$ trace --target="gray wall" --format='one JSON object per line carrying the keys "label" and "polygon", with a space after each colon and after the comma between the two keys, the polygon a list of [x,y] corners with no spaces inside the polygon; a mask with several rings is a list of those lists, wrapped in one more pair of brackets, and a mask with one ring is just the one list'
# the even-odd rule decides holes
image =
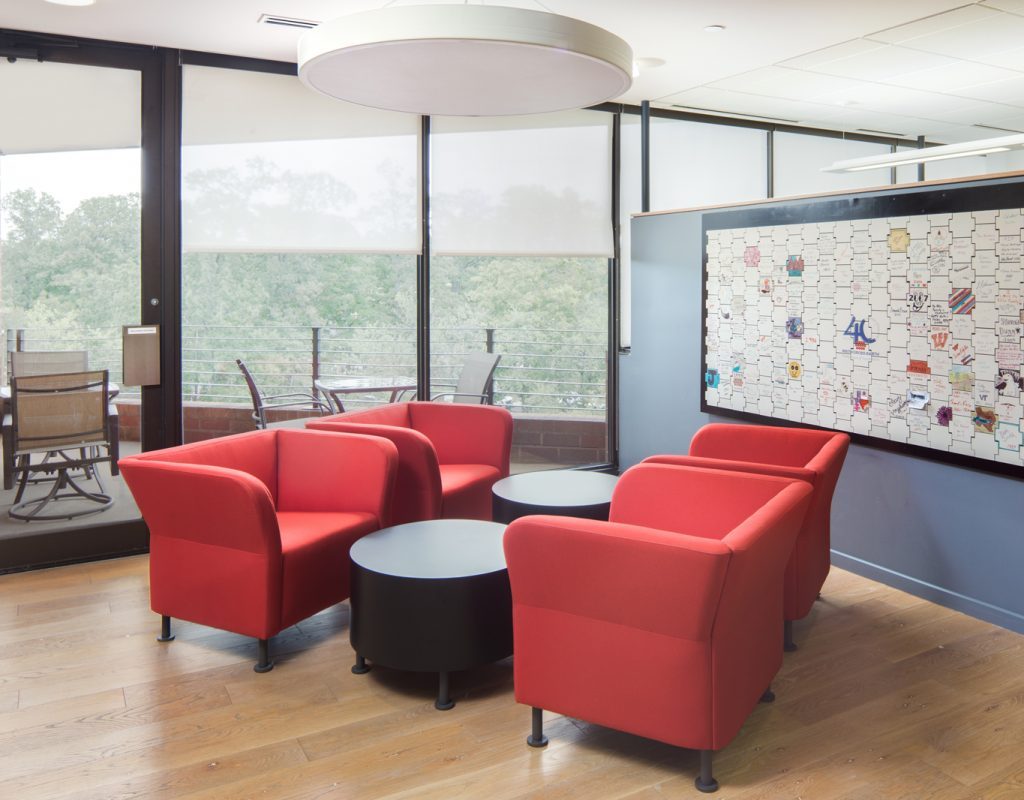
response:
{"label": "gray wall", "polygon": [[[833,502],[832,523],[833,564],[1017,631],[1024,632],[1024,481],[855,445],[850,450]],[[632,220],[632,349],[620,358],[620,462],[623,469],[654,453],[685,453],[694,432],[709,421],[737,422],[698,411],[702,377],[700,367],[702,222],[699,212],[682,212]]]}

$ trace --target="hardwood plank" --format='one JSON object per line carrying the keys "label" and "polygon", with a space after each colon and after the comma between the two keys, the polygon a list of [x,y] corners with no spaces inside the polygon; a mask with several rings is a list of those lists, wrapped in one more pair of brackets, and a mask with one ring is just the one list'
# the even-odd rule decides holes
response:
{"label": "hardwood plank", "polygon": [[[352,675],[348,605],[339,605],[291,628],[273,641],[276,669],[265,675],[253,674],[254,643],[246,638],[175,620],[176,642],[157,644],[158,617],[148,609],[148,561],[144,556],[0,577],[0,796],[23,800],[260,799],[273,800],[403,800],[640,799],[695,795],[696,753],[548,713],[544,725],[552,743],[543,751],[525,746],[530,712],[513,699],[511,659],[453,677],[456,709],[440,713],[433,708],[435,677],[376,668],[367,675]],[[1024,798],[1024,689],[1024,638],[835,568],[809,618],[797,624],[798,652],[787,654],[774,686],[779,700],[757,708],[731,744],[715,758],[722,800],[868,800],[944,800]]]}

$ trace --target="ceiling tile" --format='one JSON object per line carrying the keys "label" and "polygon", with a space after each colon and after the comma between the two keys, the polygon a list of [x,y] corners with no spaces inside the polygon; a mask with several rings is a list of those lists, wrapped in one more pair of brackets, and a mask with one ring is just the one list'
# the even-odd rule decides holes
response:
{"label": "ceiling tile", "polygon": [[885,80],[894,76],[912,72],[953,65],[959,63],[954,59],[935,54],[893,45],[882,45],[861,40],[871,48],[863,49],[835,59],[803,68],[822,73],[861,80]]}
{"label": "ceiling tile", "polygon": [[1024,38],[1024,17],[993,10],[983,10],[986,16],[966,24],[938,31],[903,41],[905,46],[934,53],[938,53],[957,58],[970,59],[984,58],[992,54],[1019,49]]}
{"label": "ceiling tile", "polygon": [[1024,15],[1024,0],[986,0],[980,5],[1016,14]]}
{"label": "ceiling tile", "polygon": [[864,39],[855,39],[778,62],[777,66],[782,66],[821,72],[828,72],[823,66],[837,61],[870,53],[888,47],[886,45]]}
{"label": "ceiling tile", "polygon": [[[1011,80],[1021,80],[1024,75],[1010,70],[974,62],[958,60],[951,60],[943,66],[910,72],[888,78],[885,82],[900,86],[936,92],[975,96],[971,89],[986,84],[1004,83]],[[1024,98],[1018,91],[1018,97]]]}
{"label": "ceiling tile", "polygon": [[973,60],[983,63],[1001,67],[1021,72],[1024,72],[1024,48],[1020,48],[1013,50],[1007,50],[997,53],[979,54]]}
{"label": "ceiling tile", "polygon": [[849,91],[860,86],[860,82],[840,77],[813,72],[779,67],[767,67],[755,72],[729,78],[708,84],[712,88],[735,90],[792,100],[816,102],[820,97],[829,100],[838,93]]}
{"label": "ceiling tile", "polygon": [[952,86],[949,90],[960,96],[1005,105],[1024,108],[1024,75],[1018,74],[1014,78],[956,89]]}
{"label": "ceiling tile", "polygon": [[999,16],[999,11],[972,4],[923,18],[906,24],[893,27],[871,34],[865,38],[876,41],[898,44],[907,42]]}
{"label": "ceiling tile", "polygon": [[682,106],[687,108],[713,110],[721,112],[756,116],[788,122],[800,122],[812,118],[819,121],[833,118],[842,113],[842,109],[828,106],[767,97],[706,87],[700,87],[658,99],[660,104]]}

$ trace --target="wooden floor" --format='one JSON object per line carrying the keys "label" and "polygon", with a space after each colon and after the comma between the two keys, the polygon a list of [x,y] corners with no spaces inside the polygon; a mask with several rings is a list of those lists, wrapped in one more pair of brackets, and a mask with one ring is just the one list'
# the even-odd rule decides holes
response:
{"label": "wooden floor", "polygon": [[[694,798],[695,753],[548,714],[549,748],[535,751],[524,744],[530,713],[512,700],[511,661],[453,676],[454,711],[433,710],[433,679],[376,669],[366,676],[351,675],[346,604],[319,615],[278,637],[278,667],[265,676],[253,673],[254,646],[249,640],[193,625],[179,624],[175,643],[157,644],[158,618],[148,610],[145,556],[0,577],[0,799],[192,798],[196,800],[376,798],[511,800],[515,798]],[[774,686],[778,700],[757,709],[734,742],[715,758],[722,799],[950,800],[964,798],[1024,798],[1024,638],[835,569],[821,602],[796,631],[802,649],[789,655]]]}

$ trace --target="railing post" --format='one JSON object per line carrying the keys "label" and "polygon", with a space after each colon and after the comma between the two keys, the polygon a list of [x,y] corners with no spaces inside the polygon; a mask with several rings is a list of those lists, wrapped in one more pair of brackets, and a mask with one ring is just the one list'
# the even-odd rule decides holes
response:
{"label": "railing post", "polygon": [[316,386],[316,383],[320,376],[320,333],[321,329],[318,327],[312,327],[312,393],[313,397],[318,397],[319,392]]}
{"label": "railing post", "polygon": [[[486,340],[485,345],[487,353],[494,353],[495,336],[495,328],[485,328]],[[494,405],[494,383],[493,374],[487,383],[486,392],[488,405]]]}
{"label": "railing post", "polygon": [[24,350],[24,343],[25,333],[24,329],[17,329],[15,335],[16,336],[15,349],[16,351],[20,352]]}

